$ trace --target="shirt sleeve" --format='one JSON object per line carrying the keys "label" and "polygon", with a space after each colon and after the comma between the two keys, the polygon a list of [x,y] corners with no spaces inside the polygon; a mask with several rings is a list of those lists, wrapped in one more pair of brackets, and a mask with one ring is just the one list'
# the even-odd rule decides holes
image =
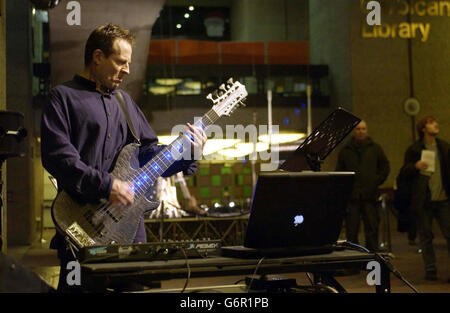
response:
{"label": "shirt sleeve", "polygon": [[112,179],[109,173],[100,171],[88,165],[82,161],[79,153],[70,140],[72,131],[77,131],[71,129],[69,116],[67,107],[58,91],[52,88],[49,101],[44,109],[41,121],[41,150],[42,164],[47,171],[57,179],[58,186],[76,198],[82,201],[97,201],[102,198],[108,198],[112,187]]}

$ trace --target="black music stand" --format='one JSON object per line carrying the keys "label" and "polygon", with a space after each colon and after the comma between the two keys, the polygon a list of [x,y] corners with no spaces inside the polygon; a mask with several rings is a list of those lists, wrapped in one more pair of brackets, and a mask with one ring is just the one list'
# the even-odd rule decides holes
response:
{"label": "black music stand", "polygon": [[2,218],[3,210],[2,187],[3,189],[2,172],[2,167],[7,158],[14,157],[20,157],[25,156],[23,140],[27,135],[27,130],[23,127],[24,121],[24,117],[21,113],[6,111],[0,111],[0,251],[2,250],[3,242],[2,234],[3,232],[3,224]]}
{"label": "black music stand", "polygon": [[325,159],[346,136],[360,123],[361,119],[341,108],[334,111],[317,127],[313,131],[296,150],[279,168],[281,170],[295,172],[299,172],[305,170],[320,171],[321,165]]}

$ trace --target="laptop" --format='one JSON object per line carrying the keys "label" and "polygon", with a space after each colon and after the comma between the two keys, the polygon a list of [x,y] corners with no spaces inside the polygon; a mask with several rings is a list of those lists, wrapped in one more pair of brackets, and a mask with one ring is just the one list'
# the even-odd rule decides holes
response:
{"label": "laptop", "polygon": [[340,233],[347,204],[350,198],[354,180],[354,172],[276,172],[272,173],[261,173],[258,178],[253,197],[243,246],[222,247],[222,256],[245,258],[267,256],[287,256],[328,253],[332,252]]}

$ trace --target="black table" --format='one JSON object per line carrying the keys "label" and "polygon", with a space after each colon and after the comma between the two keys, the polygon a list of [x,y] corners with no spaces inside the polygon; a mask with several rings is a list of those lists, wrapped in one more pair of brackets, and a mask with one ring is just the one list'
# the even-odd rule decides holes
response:
{"label": "black table", "polygon": [[352,269],[367,270],[367,263],[373,261],[378,261],[380,265],[380,284],[375,286],[377,293],[390,293],[390,275],[389,270],[384,262],[380,261],[375,254],[349,250],[340,250],[326,254],[289,257],[275,257],[260,259],[244,259],[216,256],[201,258],[188,259],[188,266],[185,259],[127,262],[94,263],[90,264],[81,264],[81,278],[83,291],[105,291],[108,286],[115,283],[136,282],[152,287],[160,287],[160,281],[174,279],[186,278],[190,272],[190,278],[203,277],[229,276],[254,274],[256,267],[259,263],[257,274],[274,274],[304,272],[313,273],[315,283],[319,282],[332,287],[341,293],[346,291],[333,277],[337,270]]}

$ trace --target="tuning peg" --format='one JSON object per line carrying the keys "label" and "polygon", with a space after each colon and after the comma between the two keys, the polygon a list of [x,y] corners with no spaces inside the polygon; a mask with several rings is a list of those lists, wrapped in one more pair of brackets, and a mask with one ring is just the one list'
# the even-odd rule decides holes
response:
{"label": "tuning peg", "polygon": [[218,95],[219,97],[223,95],[224,93],[224,91],[220,90],[218,93]]}
{"label": "tuning peg", "polygon": [[213,101],[213,96],[210,92],[206,97],[206,99]]}
{"label": "tuning peg", "polygon": [[234,81],[233,83],[233,78],[229,78],[227,82],[228,84],[233,85]]}
{"label": "tuning peg", "polygon": [[219,95],[217,90],[214,90],[212,93],[212,97],[215,98],[219,97]]}
{"label": "tuning peg", "polygon": [[227,90],[225,86],[225,84],[221,84],[219,87],[219,89],[225,91],[226,93]]}

